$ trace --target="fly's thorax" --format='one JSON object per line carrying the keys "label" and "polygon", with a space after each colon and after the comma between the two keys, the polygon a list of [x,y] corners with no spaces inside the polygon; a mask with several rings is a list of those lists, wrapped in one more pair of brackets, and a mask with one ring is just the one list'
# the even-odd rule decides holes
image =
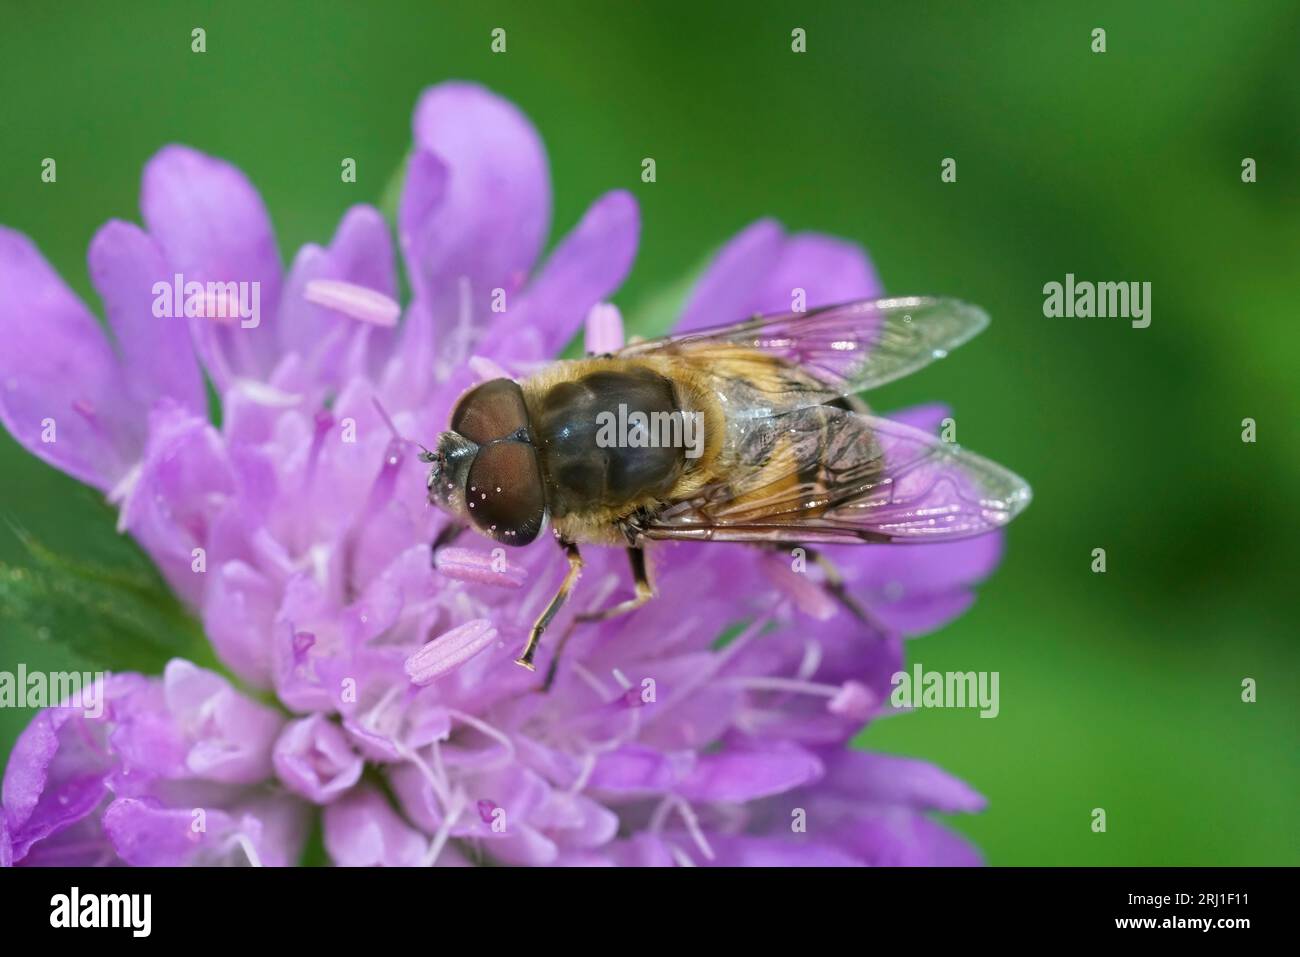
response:
{"label": "fly's thorax", "polygon": [[596,509],[614,509],[652,497],[667,497],[703,442],[701,422],[682,406],[673,382],[654,370],[631,363],[610,363],[608,368],[598,368],[572,378],[557,378],[539,391],[533,409],[537,442],[547,480],[551,505],[555,516]]}

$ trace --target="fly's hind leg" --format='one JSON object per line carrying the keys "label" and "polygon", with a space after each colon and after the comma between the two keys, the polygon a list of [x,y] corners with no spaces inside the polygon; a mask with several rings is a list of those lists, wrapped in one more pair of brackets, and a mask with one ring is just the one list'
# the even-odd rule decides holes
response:
{"label": "fly's hind leg", "polygon": [[849,594],[842,576],[834,563],[819,551],[804,545],[798,545],[812,561],[822,569],[824,580],[821,584],[823,589],[836,601],[842,605],[851,615],[882,635],[886,634],[888,630],[884,623],[874,616],[855,598]]}
{"label": "fly's hind leg", "polygon": [[582,613],[576,616],[577,620],[584,623],[604,621],[634,611],[656,596],[648,576],[644,548],[637,546],[627,548],[628,556],[634,580],[635,596],[602,610]]}
{"label": "fly's hind leg", "polygon": [[516,663],[530,670],[536,670],[533,661],[541,637],[550,623],[563,606],[581,574],[583,563],[577,544],[561,539],[557,539],[568,560],[569,568],[556,594],[534,624],[522,655],[516,659]]}

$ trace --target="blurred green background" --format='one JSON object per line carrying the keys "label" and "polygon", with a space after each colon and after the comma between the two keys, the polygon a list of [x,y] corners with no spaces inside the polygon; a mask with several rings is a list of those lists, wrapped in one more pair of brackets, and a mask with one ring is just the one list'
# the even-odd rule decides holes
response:
{"label": "blurred green background", "polygon": [[[882,408],[941,398],[955,406],[959,441],[1013,467],[1034,484],[1036,504],[1010,531],[1005,562],[964,618],[909,647],[927,669],[1000,671],[1001,716],[982,721],[974,711],[925,711],[870,727],[865,745],[929,758],[970,781],[991,799],[986,814],[955,820],[995,864],[1297,864],[1300,780],[1297,609],[1300,376],[1300,8],[1293,2],[1090,4],[1087,11],[1014,3],[889,4],[819,3],[798,12],[776,3],[397,3],[56,5],[3,0],[0,36],[0,222],[27,232],[78,292],[90,297],[84,254],[95,228],[108,217],[136,218],[141,165],[161,144],[179,140],[236,162],[262,189],[287,257],[301,242],[326,240],[348,204],[378,200],[409,142],[409,113],[421,87],[448,78],[476,79],[516,101],[537,124],[551,154],[558,236],[599,192],[621,185],[638,195],[645,225],[639,260],[618,301],[632,315],[740,227],[763,214],[866,244],[890,292],[956,295],[987,307],[993,326],[959,354],[875,396]],[[104,525],[93,496],[0,436],[0,511],[61,551],[94,549],[81,530]],[[1042,286],[1070,272],[1081,279],[1151,281],[1153,324],[1143,331],[1122,320],[1044,318]],[[66,653],[0,636],[0,669],[69,667]],[[0,756],[31,715],[0,710]],[[58,185],[40,183],[41,159],[58,159]],[[340,183],[341,157],[357,158],[359,182]],[[22,557],[18,542],[0,534],[0,560]],[[207,53],[190,53],[190,30],[207,29]],[[492,28],[507,29],[507,53],[489,52]],[[939,181],[944,156],[958,160],[957,183]],[[1258,420],[1258,443],[1241,442],[1242,418]],[[656,158],[658,182],[641,183],[640,161]],[[1258,161],[1258,183],[1241,182],[1242,158]],[[1107,53],[1090,52],[1092,28],[1107,30]],[[1108,572],[1089,571],[1095,547],[1108,550]],[[791,53],[792,28],[807,30],[807,53]],[[1258,702],[1241,702],[1242,678],[1258,681]],[[1091,832],[1092,808],[1106,809],[1108,832]]]}

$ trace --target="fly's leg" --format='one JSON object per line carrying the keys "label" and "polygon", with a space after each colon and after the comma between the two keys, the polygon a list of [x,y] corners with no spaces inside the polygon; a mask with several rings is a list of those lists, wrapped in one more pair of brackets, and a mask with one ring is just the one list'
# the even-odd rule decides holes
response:
{"label": "fly's leg", "polygon": [[568,627],[560,638],[556,646],[555,652],[549,665],[545,679],[540,690],[544,693],[549,691],[557,675],[559,661],[566,646],[575,629],[578,622],[576,620],[570,622]]}
{"label": "fly's leg", "polygon": [[[803,545],[792,546],[802,548],[806,555],[810,559],[822,569],[824,580],[820,585],[831,597],[845,608],[855,618],[882,635],[888,634],[888,628],[849,593],[842,577],[834,563],[819,551]],[[777,546],[783,550],[787,546]]]}
{"label": "fly's leg", "polygon": [[516,659],[516,663],[530,670],[536,670],[533,661],[541,637],[550,623],[563,606],[581,574],[583,563],[577,544],[557,538],[568,559],[569,568],[556,594],[532,627],[526,646],[521,656]]}
{"label": "fly's leg", "polygon": [[633,611],[645,604],[656,595],[649,580],[644,549],[639,547],[628,547],[627,552],[633,575],[636,595],[632,598],[600,611],[583,613],[576,616],[557,644],[555,653],[549,666],[546,678],[541,690],[548,691],[555,679],[561,655],[577,624],[604,621]]}
{"label": "fly's leg", "polygon": [[822,570],[825,579],[823,586],[831,597],[842,604],[854,617],[870,627],[882,636],[888,633],[887,627],[851,595],[848,592],[843,579],[835,565],[819,551],[806,549],[807,553]]}
{"label": "fly's leg", "polygon": [[448,523],[439,533],[431,543],[430,548],[430,563],[436,565],[436,555],[439,549],[449,545],[468,529],[463,523],[453,521]]}
{"label": "fly's leg", "polygon": [[576,616],[577,620],[584,623],[604,621],[634,611],[655,597],[655,593],[649,581],[644,550],[642,547],[628,547],[627,552],[635,584],[635,597],[618,603],[601,611],[585,612]]}

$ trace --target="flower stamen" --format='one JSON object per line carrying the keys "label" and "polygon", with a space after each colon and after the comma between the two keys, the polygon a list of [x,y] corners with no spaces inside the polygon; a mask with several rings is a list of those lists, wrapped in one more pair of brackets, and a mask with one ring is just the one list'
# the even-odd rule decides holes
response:
{"label": "flower stamen", "polygon": [[390,328],[396,326],[401,313],[400,304],[381,292],[356,284],[339,280],[318,279],[308,281],[304,288],[303,296],[308,302],[328,308],[354,319],[373,325]]}

